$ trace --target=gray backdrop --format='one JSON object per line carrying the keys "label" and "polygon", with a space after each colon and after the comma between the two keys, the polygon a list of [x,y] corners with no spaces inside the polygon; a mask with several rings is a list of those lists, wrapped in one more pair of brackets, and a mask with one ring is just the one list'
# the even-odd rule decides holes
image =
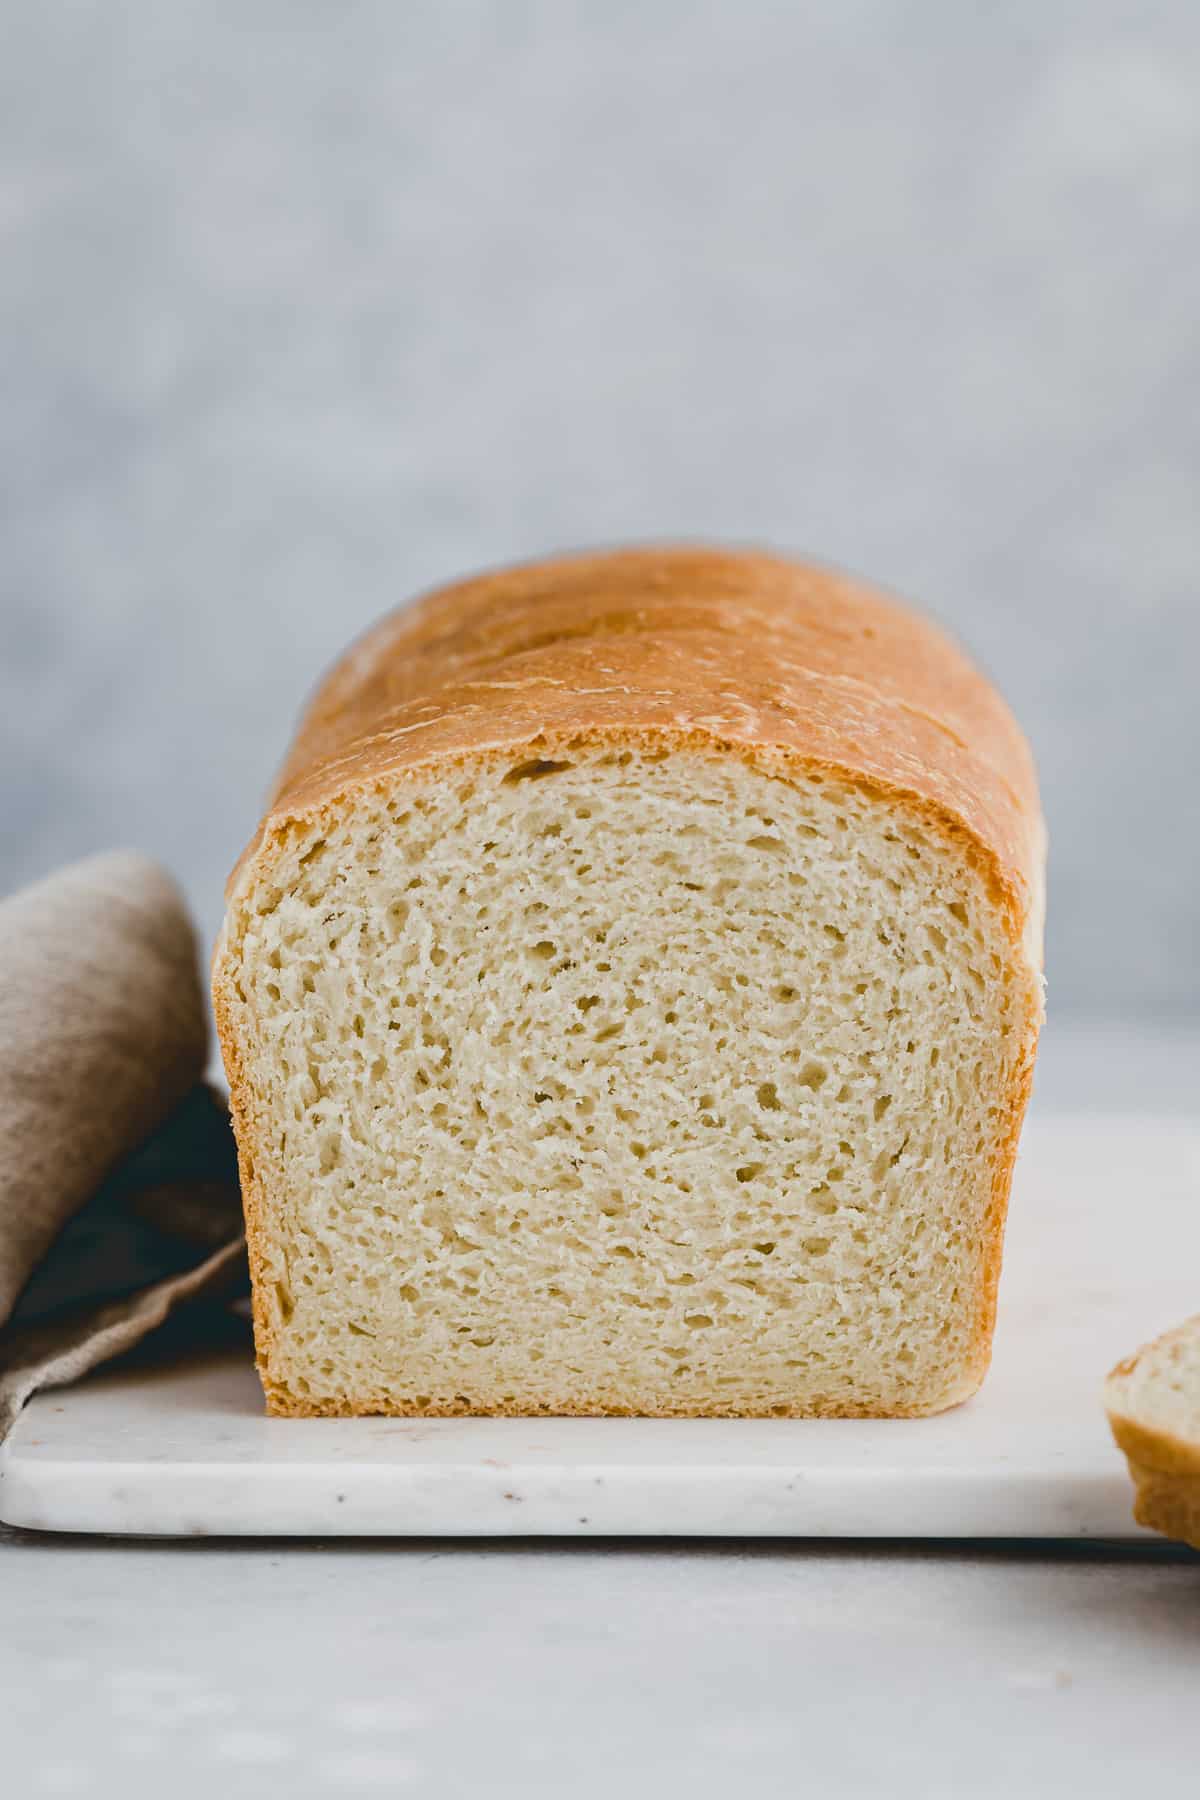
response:
{"label": "gray backdrop", "polygon": [[182,877],[211,935],[225,872],[246,836],[304,690],[347,638],[415,588],[496,560],[628,537],[700,535],[813,551],[917,597],[959,633],[1007,692],[1038,750],[1053,838],[1050,1000],[1059,1013],[1192,1017],[1200,1013],[1195,598],[1200,570],[1200,6],[1176,4],[833,0],[826,4],[409,0],[372,4],[8,1],[0,66],[0,492],[2,503],[3,886],[92,847],[127,841],[157,851]]}

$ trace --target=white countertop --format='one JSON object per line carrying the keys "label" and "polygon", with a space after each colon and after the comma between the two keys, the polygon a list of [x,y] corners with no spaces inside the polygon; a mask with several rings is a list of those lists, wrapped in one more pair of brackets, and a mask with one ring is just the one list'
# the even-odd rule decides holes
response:
{"label": "white countertop", "polygon": [[[457,1795],[720,1795],[747,1781],[758,1795],[1065,1795],[1085,1784],[1093,1800],[1136,1792],[1152,1769],[1156,1787],[1189,1792],[1199,1743],[1200,1559],[1169,1550],[799,1544],[125,1543],[0,1534],[2,1770],[12,1794],[243,1795],[393,1792]],[[1038,1104],[1181,1110],[1196,1094],[1197,1039],[1140,1039],[1110,1034],[1049,1036]]]}

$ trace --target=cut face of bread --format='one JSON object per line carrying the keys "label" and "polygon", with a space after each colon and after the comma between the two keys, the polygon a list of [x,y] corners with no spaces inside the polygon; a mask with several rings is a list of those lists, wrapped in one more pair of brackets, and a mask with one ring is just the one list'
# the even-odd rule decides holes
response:
{"label": "cut face of bread", "polygon": [[1009,1174],[1031,1068],[1039,985],[984,858],[931,810],[817,766],[779,771],[736,751],[610,733],[549,742],[515,755],[490,750],[366,786],[274,836],[236,888],[218,961],[218,1006],[237,1108],[252,1250],[260,1364],[270,1404],[282,1411],[863,1415],[928,1413],[966,1397],[986,1368]]}
{"label": "cut face of bread", "polygon": [[1105,1386],[1105,1401],[1114,1438],[1127,1457],[1136,1492],[1134,1515],[1139,1523],[1200,1548],[1200,1319],[1199,1315],[1151,1343],[1113,1370]]}

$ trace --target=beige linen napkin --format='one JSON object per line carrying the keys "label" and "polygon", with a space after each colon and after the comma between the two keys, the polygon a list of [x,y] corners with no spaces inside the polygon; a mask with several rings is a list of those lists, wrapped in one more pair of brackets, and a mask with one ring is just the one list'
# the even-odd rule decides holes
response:
{"label": "beige linen napkin", "polygon": [[185,1298],[231,1292],[243,1277],[243,1249],[231,1137],[223,1102],[201,1084],[207,1053],[207,1030],[194,933],[179,891],[156,863],[129,852],[89,858],[0,903],[0,1440],[36,1387],[70,1379],[137,1342]]}

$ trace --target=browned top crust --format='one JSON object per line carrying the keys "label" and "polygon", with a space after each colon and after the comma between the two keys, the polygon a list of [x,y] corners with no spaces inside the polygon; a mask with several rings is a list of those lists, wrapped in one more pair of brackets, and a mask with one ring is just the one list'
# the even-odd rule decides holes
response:
{"label": "browned top crust", "polygon": [[768,554],[682,547],[638,549],[567,557],[511,568],[442,588],[383,620],[334,667],[312,700],[278,780],[267,815],[232,878],[230,888],[264,842],[352,793],[387,779],[483,753],[551,749],[574,740],[620,738],[729,747],[771,771],[818,764],[913,801],[968,837],[988,865],[1033,964],[1040,966],[1044,837],[1033,762],[1024,738],[999,694],[936,627],[905,607],[837,573]]}

